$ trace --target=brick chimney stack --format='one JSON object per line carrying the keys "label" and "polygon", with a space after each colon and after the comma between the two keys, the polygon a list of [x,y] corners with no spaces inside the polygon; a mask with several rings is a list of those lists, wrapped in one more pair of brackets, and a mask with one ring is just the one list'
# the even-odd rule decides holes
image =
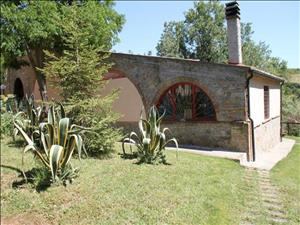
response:
{"label": "brick chimney stack", "polygon": [[240,17],[240,13],[239,4],[235,1],[224,4],[226,5],[225,11],[227,23],[227,34],[228,42],[229,60],[229,64],[242,64],[242,51],[241,38]]}

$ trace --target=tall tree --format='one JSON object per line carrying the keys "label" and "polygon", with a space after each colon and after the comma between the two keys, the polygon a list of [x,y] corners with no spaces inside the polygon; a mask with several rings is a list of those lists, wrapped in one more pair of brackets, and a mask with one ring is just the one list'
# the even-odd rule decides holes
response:
{"label": "tall tree", "polygon": [[189,57],[199,59],[205,62],[225,62],[227,58],[226,37],[226,30],[224,26],[224,20],[225,18],[223,5],[218,2],[214,1],[205,2],[202,1],[194,3],[194,8],[188,10],[185,14],[185,23],[187,28],[188,36],[187,41],[187,46],[189,50]]}
{"label": "tall tree", "polygon": [[113,126],[119,116],[112,110],[112,103],[116,96],[117,92],[104,96],[99,96],[99,90],[105,83],[102,76],[108,70],[111,65],[107,59],[109,53],[103,51],[103,47],[92,45],[89,39],[91,37],[90,32],[86,27],[89,26],[89,20],[84,20],[79,16],[82,12],[83,8],[72,5],[61,7],[65,14],[61,21],[57,21],[58,25],[62,30],[63,51],[59,54],[46,51],[46,62],[44,68],[41,70],[51,82],[61,89],[61,94],[65,101],[67,106],[67,114],[76,124],[91,128],[92,132],[88,132],[84,134],[85,146],[90,154],[95,155],[106,153],[110,153],[113,149],[115,141],[121,138],[119,130]]}
{"label": "tall tree", "polygon": [[1,4],[0,26],[1,36],[1,54],[4,58],[5,63],[3,67],[18,65],[22,56],[28,56],[29,63],[33,68],[39,85],[41,96],[44,97],[46,93],[46,81],[43,72],[36,68],[43,68],[45,60],[44,50],[60,52],[64,45],[62,37],[64,30],[58,25],[57,21],[63,21],[66,14],[66,6],[72,5],[79,8],[77,17],[86,25],[81,28],[90,35],[87,39],[90,44],[101,48],[105,51],[110,50],[113,44],[118,40],[117,35],[120,31],[124,22],[123,16],[118,14],[113,8],[113,2],[109,0],[107,1],[90,1],[86,0],[78,1],[48,1],[26,0],[24,1],[2,1]]}
{"label": "tall tree", "polygon": [[[194,3],[194,7],[185,13],[185,20],[183,21],[165,23],[165,27],[158,43],[156,47],[158,56],[170,56],[174,57],[199,59],[204,62],[208,62],[223,63],[227,62],[228,56],[227,40],[225,14],[224,6],[220,2],[214,1],[200,1]],[[271,56],[271,51],[268,45],[263,42],[257,43],[253,41],[252,36],[253,32],[250,23],[242,23],[241,30],[243,60],[244,64],[259,68],[281,76],[286,73],[287,66],[287,62],[279,58]]]}
{"label": "tall tree", "polygon": [[88,99],[94,96],[102,85],[102,75],[107,71],[110,66],[110,64],[104,61],[108,57],[108,53],[101,52],[104,48],[91,45],[89,40],[90,34],[87,30],[82,28],[87,26],[87,21],[83,21],[78,15],[81,14],[82,7],[80,8],[73,5],[71,6],[63,6],[65,15],[62,21],[56,21],[57,26],[61,27],[62,31],[63,51],[59,54],[45,51],[47,60],[46,59],[45,67],[41,70],[51,82],[55,84],[56,87],[60,87],[62,91],[61,95],[66,100],[74,99],[79,100]]}
{"label": "tall tree", "polygon": [[186,39],[186,34],[185,27],[183,22],[179,22],[171,21],[172,22],[164,23],[164,29],[163,33],[161,37],[161,40],[165,40],[158,43],[156,48],[157,50],[157,54],[160,56],[164,56],[182,58],[187,58],[188,56],[186,46],[185,44],[187,40]]}

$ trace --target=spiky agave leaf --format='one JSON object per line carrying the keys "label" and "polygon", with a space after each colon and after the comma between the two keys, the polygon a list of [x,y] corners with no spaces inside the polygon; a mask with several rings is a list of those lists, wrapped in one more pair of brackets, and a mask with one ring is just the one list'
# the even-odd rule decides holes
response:
{"label": "spiky agave leaf", "polygon": [[63,118],[59,121],[58,132],[58,145],[60,145],[64,147],[66,146],[67,142],[69,128],[70,120],[69,118]]}
{"label": "spiky agave leaf", "polygon": [[31,139],[23,129],[18,123],[17,121],[14,121],[14,125],[15,127],[18,131],[18,133],[20,133],[29,146],[30,145],[34,145],[34,143]]}
{"label": "spiky agave leaf", "polygon": [[[148,115],[148,119],[146,120],[141,117],[139,121],[139,129],[141,133],[141,139],[133,131],[129,136],[129,137],[124,139],[122,143],[122,147],[124,155],[126,154],[124,145],[125,141],[135,144],[138,149],[138,156],[142,162],[152,163],[158,159],[165,164],[165,156],[163,153],[167,144],[171,142],[175,143],[177,150],[176,156],[178,159],[178,144],[176,139],[174,138],[167,140],[165,133],[170,130],[168,128],[164,128],[162,132],[160,130],[160,125],[163,118],[167,110],[164,110],[163,114],[160,116],[156,107],[152,106],[149,111]],[[131,137],[135,137],[139,142],[135,142]]]}
{"label": "spiky agave leaf", "polygon": [[[135,144],[136,146],[137,142],[132,138],[135,137],[137,139],[138,143],[137,147],[138,146],[141,145],[141,141],[137,134],[135,132],[131,132],[128,138],[124,138],[122,142],[122,150],[124,155],[127,155],[125,148],[125,142],[130,142],[128,143]],[[130,144],[130,150],[132,154],[132,147]]]}
{"label": "spiky agave leaf", "polygon": [[56,180],[58,170],[60,167],[60,159],[62,158],[62,154],[64,149],[62,146],[58,145],[52,145],[50,149],[49,155],[49,159],[50,167],[53,181],[54,183],[57,179]]}
{"label": "spiky agave leaf", "polygon": [[68,141],[66,148],[64,148],[64,153],[62,163],[62,165],[60,166],[64,167],[69,163],[75,149],[77,149],[78,155],[80,160],[81,158],[81,154],[83,143],[82,139],[80,135],[76,135],[75,134],[71,135]]}

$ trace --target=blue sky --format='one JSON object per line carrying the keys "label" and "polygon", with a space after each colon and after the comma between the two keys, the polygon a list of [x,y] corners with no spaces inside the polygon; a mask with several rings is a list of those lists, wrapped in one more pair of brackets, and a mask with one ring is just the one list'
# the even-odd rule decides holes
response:
{"label": "blue sky", "polygon": [[[241,12],[241,22],[251,22],[254,33],[253,38],[256,42],[261,41],[265,41],[270,47],[272,51],[272,55],[287,60],[289,68],[300,68],[300,1],[239,1]],[[155,56],[156,52],[155,47],[159,40],[162,32],[164,22],[174,20],[176,21],[184,19],[184,12],[193,7],[193,1],[117,1],[115,8],[118,12],[125,15],[126,21],[122,31],[119,36],[121,41],[112,48],[118,52],[128,53],[129,50],[136,54],[143,54],[151,51]],[[225,0],[223,3],[229,2]]]}

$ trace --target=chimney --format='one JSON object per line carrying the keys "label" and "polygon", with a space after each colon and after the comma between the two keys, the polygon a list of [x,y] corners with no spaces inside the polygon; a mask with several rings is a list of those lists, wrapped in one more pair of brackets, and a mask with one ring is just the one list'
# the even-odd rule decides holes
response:
{"label": "chimney", "polygon": [[239,4],[235,1],[224,4],[226,5],[226,6],[225,10],[227,23],[227,32],[228,44],[229,60],[229,64],[242,64],[242,53],[241,38],[240,17],[240,13]]}

